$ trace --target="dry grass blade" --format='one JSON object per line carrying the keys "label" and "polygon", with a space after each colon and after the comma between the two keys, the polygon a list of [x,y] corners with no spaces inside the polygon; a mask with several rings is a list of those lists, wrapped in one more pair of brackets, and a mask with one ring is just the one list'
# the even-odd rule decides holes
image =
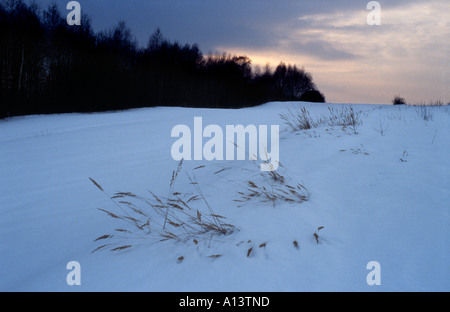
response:
{"label": "dry grass blade", "polygon": [[113,198],[130,197],[136,197],[138,196],[130,192],[118,192],[114,194],[115,195],[111,197]]}
{"label": "dry grass blade", "polygon": [[101,236],[94,240],[95,241],[103,240],[106,239],[114,237],[111,235],[104,235],[102,236]]}
{"label": "dry grass blade", "polygon": [[93,179],[89,177],[90,181],[98,188],[103,192],[104,192],[103,188]]}
{"label": "dry grass blade", "polygon": [[139,229],[142,230],[146,227],[150,227],[150,217],[146,222],[146,223],[141,226],[138,226]]}
{"label": "dry grass blade", "polygon": [[126,246],[122,246],[111,249],[111,251],[119,251],[127,249],[132,247],[132,245],[124,245]]}
{"label": "dry grass blade", "polygon": [[316,233],[314,233],[314,236],[316,240],[316,243],[319,244],[319,235]]}
{"label": "dry grass blade", "polygon": [[119,201],[120,204],[123,204],[128,206],[132,206],[134,205],[130,202],[126,201]]}
{"label": "dry grass blade", "polygon": [[172,172],[172,177],[170,183],[170,189],[172,190],[179,173],[180,173],[181,170],[183,165],[183,159],[181,159],[181,160],[178,164],[177,169]]}
{"label": "dry grass blade", "polygon": [[140,227],[138,225],[140,221],[137,219],[133,217],[127,216],[122,217],[125,219],[127,219],[134,222],[136,226]]}
{"label": "dry grass blade", "polygon": [[211,214],[212,217],[223,219],[226,219],[226,217],[219,215],[215,214]]}
{"label": "dry grass blade", "polygon": [[250,181],[248,181],[248,185],[252,188],[254,188],[258,189],[259,188],[254,182]]}
{"label": "dry grass blade", "polygon": [[129,206],[130,209],[136,213],[143,216],[148,217],[147,212],[146,214],[143,210],[135,208],[131,206]]}
{"label": "dry grass blade", "polygon": [[[190,210],[191,210],[191,209],[187,203],[180,198],[177,198],[178,202],[180,203],[185,207]],[[184,210],[183,208],[182,210]]]}
{"label": "dry grass blade", "polygon": [[128,230],[124,229],[115,229],[115,231],[126,233],[132,233]]}
{"label": "dry grass blade", "polygon": [[199,199],[199,195],[196,195],[192,196],[192,197],[188,199],[186,203],[189,203],[190,201],[194,201]]}
{"label": "dry grass blade", "polygon": [[161,234],[161,236],[169,239],[179,240],[177,236],[177,235],[174,234],[168,231],[165,231],[165,234]]}
{"label": "dry grass blade", "polygon": [[216,174],[217,174],[226,170],[226,168],[224,168],[216,172],[213,173]]}
{"label": "dry grass blade", "polygon": [[115,214],[108,211],[104,209],[98,208],[98,210],[99,210],[106,213],[107,214],[111,217],[114,218],[119,219],[123,219],[122,217],[115,215]]}
{"label": "dry grass blade", "polygon": [[108,246],[110,246],[110,244],[106,244],[101,246],[100,246],[95,249],[91,252],[91,254],[95,252]]}
{"label": "dry grass blade", "polygon": [[168,205],[172,207],[180,210],[184,210],[184,208],[183,208],[177,204],[169,202]]}
{"label": "dry grass blade", "polygon": [[176,223],[168,219],[167,222],[171,225],[175,227],[179,227],[182,225],[177,223]]}
{"label": "dry grass blade", "polygon": [[165,206],[163,202],[158,196],[153,193],[154,192],[149,191],[149,192],[157,202],[161,204],[163,206]]}
{"label": "dry grass blade", "polygon": [[247,253],[247,257],[250,257],[251,253],[252,255],[253,247],[252,247],[248,249]]}

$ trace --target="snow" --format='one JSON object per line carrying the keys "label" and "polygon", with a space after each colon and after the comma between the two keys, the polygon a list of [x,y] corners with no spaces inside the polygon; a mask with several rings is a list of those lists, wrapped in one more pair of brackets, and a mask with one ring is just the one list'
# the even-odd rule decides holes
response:
{"label": "snow", "polygon": [[[448,106],[429,107],[433,120],[423,120],[419,107],[403,106],[352,104],[363,122],[355,130],[325,126],[303,131],[291,132],[278,115],[298,106],[305,106],[314,118],[327,114],[329,106],[339,107],[345,104],[269,103],[258,107],[234,110],[175,108],[148,108],[117,112],[16,117],[0,121],[0,291],[285,291],[450,291],[449,251],[450,155],[449,125],[450,111]],[[88,178],[94,178],[109,195],[122,191],[149,197],[148,189],[162,197],[167,196],[172,172],[179,163],[171,158],[171,146],[177,139],[170,136],[172,127],[181,124],[192,126],[195,116],[202,116],[204,124],[231,125],[280,125],[280,173],[292,184],[302,183],[310,193],[309,201],[301,203],[278,202],[274,205],[256,199],[243,203],[235,201],[247,187],[247,181],[264,181],[254,161],[185,161],[174,190],[182,192],[193,190],[185,173],[195,176],[201,189],[215,213],[227,217],[226,221],[239,229],[230,234],[205,239],[196,244],[191,240],[185,242],[131,239],[132,248],[117,252],[106,249],[91,253],[99,244],[93,240],[122,226],[119,220],[112,219],[96,208],[117,212],[116,207]],[[71,272],[66,267],[70,261],[78,261],[81,267],[81,286],[68,286],[66,276]],[[365,279],[371,271],[365,267],[372,261],[380,262],[381,269],[381,286],[369,286]],[[315,240],[314,233],[319,233],[319,243]]]}

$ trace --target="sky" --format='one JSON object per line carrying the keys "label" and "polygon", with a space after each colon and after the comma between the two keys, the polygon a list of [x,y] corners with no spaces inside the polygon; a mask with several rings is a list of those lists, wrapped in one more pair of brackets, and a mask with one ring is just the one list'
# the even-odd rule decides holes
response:
{"label": "sky", "polygon": [[[435,100],[450,103],[450,1],[446,0],[380,0],[380,25],[368,25],[368,15],[375,13],[372,7],[367,8],[369,1],[363,0],[160,0],[79,0],[83,14],[90,16],[95,31],[112,29],[120,20],[126,21],[140,45],[145,46],[150,35],[159,27],[167,39],[181,43],[198,44],[203,54],[223,52],[234,55],[245,55],[251,59],[254,66],[264,66],[268,63],[274,69],[280,62],[295,64],[311,73],[318,88],[330,103],[356,103],[387,104],[397,95],[404,97],[408,103],[428,103]],[[63,12],[70,12],[65,8],[69,0],[33,0],[43,8],[52,2],[57,3]]]}

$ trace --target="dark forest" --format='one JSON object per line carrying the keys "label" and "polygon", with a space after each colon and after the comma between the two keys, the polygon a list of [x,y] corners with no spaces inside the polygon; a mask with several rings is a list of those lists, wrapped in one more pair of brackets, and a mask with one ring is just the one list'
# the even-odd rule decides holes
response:
{"label": "dark forest", "polygon": [[93,31],[89,17],[83,14],[81,26],[70,26],[55,4],[43,9],[34,4],[29,5],[20,0],[0,1],[0,118],[19,115],[76,112],[93,112],[157,106],[172,106],[218,108],[236,108],[253,106],[272,101],[305,101],[324,102],[325,98],[315,85],[311,75],[298,66],[281,63],[273,70],[267,65],[262,69],[254,69],[250,59],[245,56],[233,56],[225,53],[204,55],[197,44],[183,44],[167,40],[159,28],[149,35],[147,45],[139,46],[125,22],[119,22],[113,29],[97,32]]}

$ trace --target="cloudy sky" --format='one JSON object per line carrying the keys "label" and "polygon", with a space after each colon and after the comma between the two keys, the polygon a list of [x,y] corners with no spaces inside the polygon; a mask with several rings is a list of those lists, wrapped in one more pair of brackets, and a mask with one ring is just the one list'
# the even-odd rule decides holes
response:
{"label": "cloudy sky", "polygon": [[[440,100],[446,103],[450,102],[450,0],[381,0],[381,25],[368,25],[367,16],[372,11],[367,9],[368,0],[122,0],[78,0],[83,12],[90,16],[95,31],[110,29],[121,20],[126,21],[141,45],[145,45],[151,33],[159,26],[166,38],[184,43],[197,43],[204,54],[211,52],[226,52],[250,57],[255,65],[263,66],[268,62],[273,68],[282,61],[303,67],[312,74],[318,87],[326,96],[327,102],[354,103],[389,103],[395,95],[399,95],[414,103]],[[68,1],[56,0],[63,13]],[[34,0],[45,8],[52,0]]]}

